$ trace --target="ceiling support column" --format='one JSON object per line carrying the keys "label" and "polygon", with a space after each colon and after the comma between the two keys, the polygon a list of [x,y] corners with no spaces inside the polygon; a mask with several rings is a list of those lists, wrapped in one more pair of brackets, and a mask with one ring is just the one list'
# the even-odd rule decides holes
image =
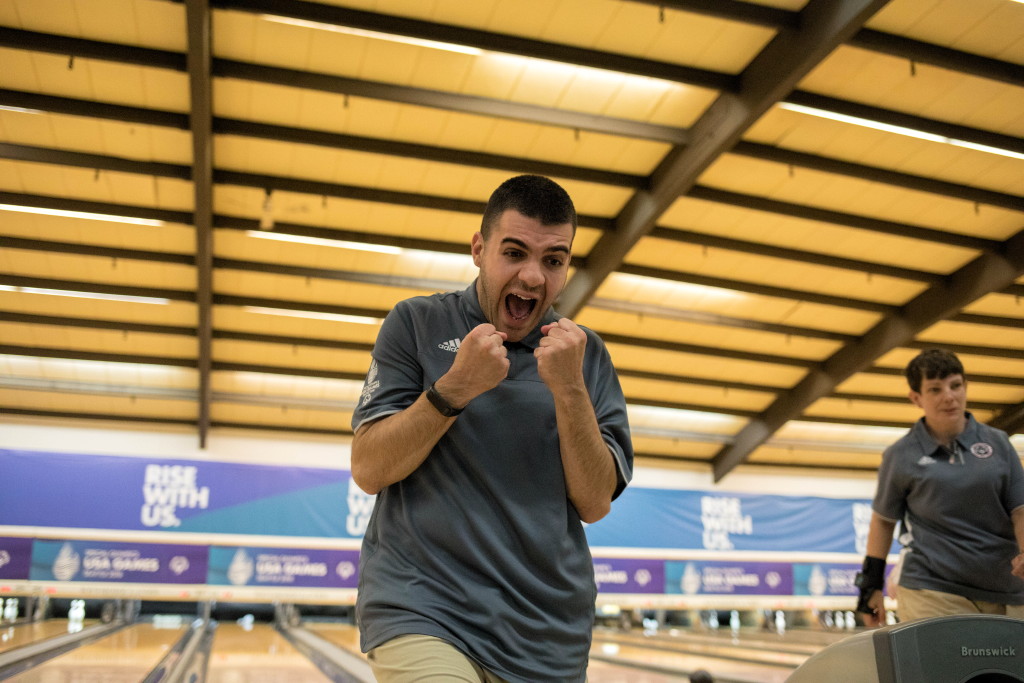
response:
{"label": "ceiling support column", "polygon": [[213,182],[211,48],[211,11],[207,0],[186,0],[188,39],[187,63],[190,85],[191,107],[190,125],[193,152],[192,179],[194,191],[194,223],[196,243],[196,272],[198,400],[197,424],[200,448],[206,448],[210,421],[210,410],[212,399],[211,376],[212,354],[212,307],[213,289],[212,198]]}

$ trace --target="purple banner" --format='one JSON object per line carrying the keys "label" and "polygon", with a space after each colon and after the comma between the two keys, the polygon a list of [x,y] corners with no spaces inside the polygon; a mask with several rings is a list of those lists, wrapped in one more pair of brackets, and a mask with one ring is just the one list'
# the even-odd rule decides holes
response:
{"label": "purple banner", "polygon": [[[857,573],[861,568],[860,564],[815,563],[815,564],[793,564],[794,586],[794,595],[829,596],[857,596],[859,591],[854,582]],[[889,577],[895,565],[888,565],[886,569],[886,585],[885,594],[888,595]]]}
{"label": "purple banner", "polygon": [[32,547],[32,538],[0,537],[0,580],[28,580],[30,571]]}
{"label": "purple banner", "polygon": [[646,560],[611,558],[594,558],[593,563],[598,591],[604,593],[663,593],[665,589],[665,562],[660,560]]}
{"label": "purple banner", "polygon": [[211,547],[208,583],[216,585],[292,587],[356,588],[358,579],[359,551],[320,549],[314,550],[246,547]]}
{"label": "purple banner", "polygon": [[710,561],[665,562],[666,593],[695,595],[708,594],[743,595],[791,595],[793,590],[793,568],[787,563]]}
{"label": "purple banner", "polygon": [[204,584],[207,572],[207,548],[203,546],[133,543],[121,543],[97,541],[60,541],[36,540],[33,546],[30,579],[44,581],[85,581],[147,583]]}

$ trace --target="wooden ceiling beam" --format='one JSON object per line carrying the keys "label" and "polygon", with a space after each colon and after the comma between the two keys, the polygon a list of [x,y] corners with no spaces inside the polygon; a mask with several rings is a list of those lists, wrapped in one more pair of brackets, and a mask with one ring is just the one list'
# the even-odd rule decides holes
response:
{"label": "wooden ceiling beam", "polygon": [[187,37],[187,65],[190,95],[190,129],[192,140],[193,223],[195,230],[196,307],[197,321],[198,405],[197,424],[200,449],[206,448],[211,418],[212,388],[210,378],[212,360],[213,254],[213,150],[212,116],[213,106],[211,64],[212,59],[211,28],[212,13],[207,0],[186,0]]}
{"label": "wooden ceiling beam", "polygon": [[1009,285],[1024,274],[1024,229],[992,251],[986,251],[936,285],[930,287],[898,310],[889,314],[857,341],[846,345],[810,371],[804,379],[791,389],[784,392],[757,418],[748,423],[736,436],[734,442],[720,451],[713,460],[714,477],[717,482],[744,461],[778,429],[788,421],[796,418],[816,400],[833,392],[836,386],[854,374],[870,367],[881,356],[893,349],[913,342],[917,334],[939,321],[949,317],[985,295]]}

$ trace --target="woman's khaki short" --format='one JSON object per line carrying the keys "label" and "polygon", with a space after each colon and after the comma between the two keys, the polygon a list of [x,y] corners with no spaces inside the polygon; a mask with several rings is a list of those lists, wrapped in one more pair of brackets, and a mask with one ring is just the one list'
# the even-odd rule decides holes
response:
{"label": "woman's khaki short", "polygon": [[897,613],[901,622],[940,616],[967,614],[982,614],[1003,615],[1024,620],[1024,605],[1010,605],[981,601],[973,601],[957,595],[931,590],[910,589],[902,586],[898,589]]}

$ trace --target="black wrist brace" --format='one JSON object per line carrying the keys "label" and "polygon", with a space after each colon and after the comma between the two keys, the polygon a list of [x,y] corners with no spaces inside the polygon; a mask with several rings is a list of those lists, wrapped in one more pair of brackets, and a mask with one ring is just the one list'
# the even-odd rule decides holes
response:
{"label": "black wrist brace", "polygon": [[856,575],[855,584],[859,590],[859,594],[856,611],[873,615],[874,610],[868,606],[868,601],[875,591],[884,589],[886,560],[881,558],[866,556],[863,563],[861,572]]}

